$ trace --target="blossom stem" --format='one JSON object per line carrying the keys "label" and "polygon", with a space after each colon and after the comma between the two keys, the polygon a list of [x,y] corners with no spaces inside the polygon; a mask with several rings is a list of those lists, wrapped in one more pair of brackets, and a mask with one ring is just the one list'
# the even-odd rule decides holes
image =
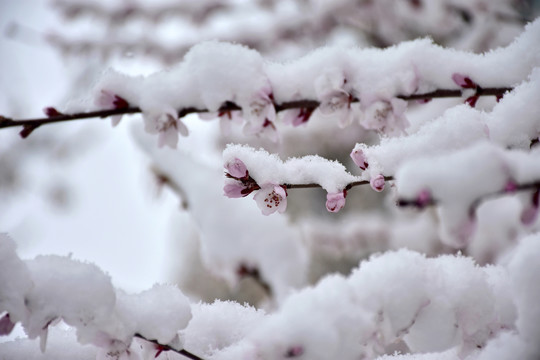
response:
{"label": "blossom stem", "polygon": [[[61,114],[44,118],[24,119],[12,119],[0,116],[0,129],[5,128],[22,126],[23,130],[20,133],[23,138],[29,136],[31,132],[40,126],[48,124],[93,118],[105,118],[110,116],[141,113],[143,111],[138,107],[131,107],[67,114]],[[462,89],[440,89],[429,93],[405,95],[398,95],[397,98],[408,101],[420,100],[438,98],[462,97]],[[302,109],[313,110],[320,105],[320,101],[304,99],[286,102],[274,105],[277,112],[292,109]],[[484,88],[478,87],[475,96],[501,96],[512,88]],[[178,111],[179,118],[194,113],[201,113],[208,112],[208,110],[195,107],[187,107]],[[238,111],[242,108],[232,102],[227,102],[217,111],[221,112]],[[359,102],[359,98],[355,97],[350,102]]]}
{"label": "blossom stem", "polygon": [[163,349],[163,351],[171,351],[184,356],[192,360],[204,360],[204,359],[184,349],[179,350],[169,345],[165,345],[160,343],[156,340],[152,339],[149,339],[138,333],[133,336],[152,343],[156,345],[161,349]]}

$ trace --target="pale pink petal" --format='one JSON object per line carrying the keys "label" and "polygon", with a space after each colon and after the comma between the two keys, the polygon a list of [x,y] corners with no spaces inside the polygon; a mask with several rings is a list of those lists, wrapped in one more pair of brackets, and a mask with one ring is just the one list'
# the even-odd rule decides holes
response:
{"label": "pale pink petal", "polygon": [[189,131],[187,127],[181,120],[182,119],[177,119],[176,124],[177,129],[181,136],[186,137],[189,135]]}
{"label": "pale pink petal", "polygon": [[534,206],[529,206],[522,211],[520,218],[522,223],[527,226],[531,225],[535,223],[539,213],[539,208]]}
{"label": "pale pink petal", "polygon": [[178,135],[178,131],[174,127],[170,127],[158,133],[158,147],[162,147],[166,145],[172,149],[176,149],[179,137]]}
{"label": "pale pink petal", "polygon": [[113,127],[116,127],[120,122],[122,118],[122,115],[116,115],[111,117],[111,123]]}

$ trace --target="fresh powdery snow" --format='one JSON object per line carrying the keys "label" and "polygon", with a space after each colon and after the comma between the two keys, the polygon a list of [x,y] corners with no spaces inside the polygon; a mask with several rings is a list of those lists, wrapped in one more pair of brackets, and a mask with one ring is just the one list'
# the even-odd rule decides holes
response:
{"label": "fresh powdery snow", "polygon": [[[15,242],[5,235],[0,234],[0,258],[7,260],[1,262],[0,303],[1,323],[5,322],[6,316],[14,322],[20,322],[29,338],[41,337],[41,352],[47,351],[48,329],[60,321],[76,330],[77,340],[82,344],[90,343],[102,348],[106,352],[114,352],[120,354],[127,352],[134,335],[139,334],[149,339],[172,344],[179,342],[178,331],[186,327],[191,317],[191,310],[188,300],[176,286],[156,285],[151,289],[139,294],[131,295],[115,291],[108,276],[95,265],[81,262],[65,256],[49,255],[41,255],[31,260],[21,261],[15,253]],[[11,346],[2,344],[3,348]],[[3,350],[0,346],[0,357]]]}
{"label": "fresh powdery snow", "polygon": [[[540,63],[540,55],[534,50],[540,42],[540,20],[526,26],[524,33],[508,46],[483,54],[475,54],[440,47],[425,39],[405,42],[383,50],[334,47],[321,48],[297,60],[285,63],[275,63],[264,60],[259,53],[242,45],[211,41],[196,45],[187,53],[182,62],[171,68],[148,76],[130,76],[111,70],[105,71],[92,90],[94,103],[76,101],[66,106],[65,111],[70,112],[83,109],[110,109],[128,106],[139,107],[142,111],[148,131],[160,134],[159,144],[176,148],[177,138],[174,134],[188,135],[187,128],[177,116],[184,110],[213,112],[216,116],[231,116],[224,113],[216,113],[220,107],[233,102],[242,110],[246,132],[266,136],[278,141],[274,130],[275,106],[295,100],[315,100],[320,102],[322,113],[338,119],[337,123],[344,127],[356,118],[367,129],[374,129],[389,135],[398,135],[404,132],[408,124],[405,114],[406,102],[396,97],[430,92],[439,89],[462,89],[464,97],[472,104],[476,86],[464,86],[470,83],[486,88],[491,87],[513,87],[519,85]],[[104,93],[116,101],[103,101]],[[359,106],[350,104],[354,98],[359,99]],[[457,79],[468,79],[469,83],[461,82]],[[512,140],[517,141],[514,129]],[[533,80],[538,83],[536,74]]]}
{"label": "fresh powdery snow", "polygon": [[[68,258],[41,257],[27,263],[33,282],[33,294],[41,293],[40,302],[30,301],[25,305],[29,311],[21,321],[28,330],[28,322],[36,322],[46,314],[52,314],[71,324],[78,332],[88,327],[95,327],[94,344],[121,358],[140,359],[139,355],[152,356],[158,349],[147,343],[130,347],[130,339],[114,340],[116,333],[110,330],[126,327],[148,338],[177,345],[181,343],[209,359],[255,358],[270,359],[303,356],[310,359],[354,359],[361,355],[368,358],[376,358],[392,345],[418,354],[402,355],[404,359],[430,359],[435,357],[421,353],[437,353],[444,358],[483,359],[497,350],[507,354],[523,354],[532,359],[540,354],[537,340],[540,333],[540,315],[535,304],[540,273],[534,266],[540,253],[540,235],[524,238],[503,265],[478,267],[472,259],[457,255],[445,255],[433,259],[407,249],[373,256],[347,277],[339,275],[327,276],[315,286],[301,290],[291,295],[276,312],[270,314],[229,302],[189,305],[179,291],[170,286],[157,286],[138,295],[118,294],[116,302],[117,311],[113,311],[114,297],[107,277],[93,266],[77,262]],[[95,352],[87,346],[74,345],[75,338],[55,329],[49,322],[42,330],[52,327],[51,349],[43,348],[44,356],[37,353],[35,344],[25,340],[0,345],[1,359],[49,359],[53,354],[58,359],[67,359],[80,354],[81,358],[91,358]],[[12,240],[2,236],[2,250],[12,246]],[[66,342],[65,353],[60,352],[57,343],[61,340]],[[78,284],[71,282],[71,271],[81,280]],[[59,276],[53,281],[54,273],[60,269],[68,273]],[[104,314],[111,316],[106,327],[107,319],[99,318]],[[34,273],[37,261],[41,274]],[[92,310],[88,307],[93,301],[96,305]],[[47,282],[50,288],[39,287]],[[4,270],[17,274],[6,266]],[[80,317],[74,322],[73,315]]]}

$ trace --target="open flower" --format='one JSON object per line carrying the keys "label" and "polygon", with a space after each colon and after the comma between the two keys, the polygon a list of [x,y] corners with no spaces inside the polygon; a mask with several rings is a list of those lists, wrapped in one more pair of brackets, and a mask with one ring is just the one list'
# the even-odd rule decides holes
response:
{"label": "open flower", "polygon": [[287,204],[287,192],[283,186],[270,183],[265,183],[267,184],[262,185],[259,191],[255,194],[254,199],[264,215],[269,215],[277,211],[282,214],[286,210]]}
{"label": "open flower", "polygon": [[329,212],[334,212],[334,213],[339,211],[345,206],[346,200],[347,191],[343,189],[343,191],[336,193],[328,193],[327,196],[326,207]]}
{"label": "open flower", "polygon": [[375,101],[366,108],[361,125],[367,129],[372,129],[388,135],[400,135],[409,126],[409,122],[405,116],[405,112],[407,107],[407,101],[400,99],[394,98],[390,100],[383,100]]}
{"label": "open flower", "polygon": [[340,126],[344,127],[348,125],[352,122],[354,115],[351,109],[351,104],[353,97],[347,86],[347,80],[342,70],[334,68],[327,71],[316,79],[315,84],[317,96],[320,102],[319,111],[324,115],[331,115],[338,116]]}
{"label": "open flower", "polygon": [[270,87],[265,87],[255,94],[247,109],[243,109],[243,115],[245,119],[250,126],[249,127],[253,133],[261,132],[266,122],[274,122],[276,118],[276,111],[274,106],[273,95]]}
{"label": "open flower", "polygon": [[189,131],[180,119],[178,119],[176,111],[172,108],[158,114],[148,113],[143,114],[145,125],[145,130],[151,134],[158,134],[158,146],[162,147],[166,145],[173,149],[176,148],[178,140],[178,132],[184,136],[187,136]]}

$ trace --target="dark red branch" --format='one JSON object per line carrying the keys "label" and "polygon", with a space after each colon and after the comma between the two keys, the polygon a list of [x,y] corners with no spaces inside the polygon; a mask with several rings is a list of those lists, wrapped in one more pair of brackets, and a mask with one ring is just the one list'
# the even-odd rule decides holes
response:
{"label": "dark red branch", "polygon": [[149,342],[150,342],[154,344],[158,347],[159,351],[171,351],[184,356],[192,360],[204,360],[204,359],[184,349],[179,350],[169,345],[160,344],[157,340],[149,339],[138,333],[133,336]]}
{"label": "dark red branch", "polygon": [[[116,115],[120,115],[140,113],[143,111],[138,107],[127,107],[117,109],[92,111],[88,112],[69,114],[62,114],[44,118],[40,118],[16,120],[4,117],[0,117],[0,129],[3,128],[22,126],[21,137],[27,137],[34,130],[40,126],[48,124],[92,118],[104,118]],[[429,93],[398,96],[397,97],[407,101],[422,100],[438,98],[462,97],[462,91],[458,89],[457,90],[441,89]],[[298,109],[315,110],[321,103],[315,100],[296,100],[274,105],[277,112],[292,109]],[[476,96],[499,96],[513,89],[510,88],[482,88],[478,87]],[[201,109],[194,107],[190,107],[179,110],[178,116],[183,117],[189,114],[208,112],[208,109]],[[231,102],[227,102],[217,111],[223,113],[233,111],[239,111],[242,109],[236,104]],[[359,102],[359,98],[354,97],[351,102]]]}

